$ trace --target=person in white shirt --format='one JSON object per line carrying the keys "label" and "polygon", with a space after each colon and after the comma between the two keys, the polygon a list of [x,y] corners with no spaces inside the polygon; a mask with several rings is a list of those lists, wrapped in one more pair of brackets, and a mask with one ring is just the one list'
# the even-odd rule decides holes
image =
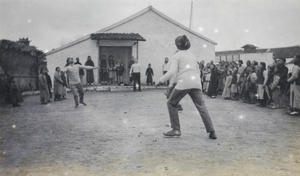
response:
{"label": "person in white shirt", "polygon": [[169,98],[167,103],[171,125],[172,130],[163,134],[166,136],[181,136],[179,117],[177,109],[178,104],[182,98],[189,94],[201,117],[204,123],[207,132],[210,133],[209,136],[212,140],[217,138],[215,132],[210,116],[203,100],[201,87],[200,72],[198,64],[196,58],[192,53],[188,51],[191,45],[189,39],[184,35],[176,38],[175,43],[179,51],[173,55],[172,62],[169,71],[158,80],[156,86],[163,84],[167,80],[168,80],[176,74],[177,83]]}
{"label": "person in white shirt", "polygon": [[[69,65],[62,70],[65,72],[66,72],[69,78],[69,88],[70,88],[72,93],[73,93],[75,103],[75,107],[76,109],[79,105],[80,102],[82,105],[86,106],[88,105],[83,101],[84,97],[84,94],[80,79],[79,74],[79,70],[82,69],[86,69],[88,70],[93,69],[97,69],[97,67],[90,66],[74,65],[74,62],[72,57],[71,56],[68,60]],[[78,103],[78,95],[79,93],[79,101]],[[78,91],[78,93],[77,94],[76,88]]]}
{"label": "person in white shirt", "polygon": [[[169,59],[170,58],[166,57],[162,67],[163,73],[163,75],[166,74],[170,67],[170,64]],[[169,80],[168,80],[164,83],[167,87],[169,84]]]}
{"label": "person in white shirt", "polygon": [[130,69],[130,75],[132,76],[133,82],[133,91],[136,91],[136,84],[138,84],[139,90],[140,91],[141,91],[141,87],[140,78],[141,75],[140,74],[141,70],[140,65],[137,60],[138,59],[134,59],[134,65],[133,63]]}

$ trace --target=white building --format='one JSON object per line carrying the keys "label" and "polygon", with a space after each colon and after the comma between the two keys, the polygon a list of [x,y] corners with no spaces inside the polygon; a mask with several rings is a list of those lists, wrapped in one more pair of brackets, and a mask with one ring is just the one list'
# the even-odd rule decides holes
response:
{"label": "white building", "polygon": [[[175,38],[180,35],[185,35],[191,40],[191,46],[190,50],[200,61],[203,60],[207,62],[215,58],[215,46],[217,43],[195,32],[173,20],[157,10],[150,6],[149,7],[123,20],[89,35],[83,37],[64,46],[54,49],[46,54],[48,64],[49,74],[53,75],[56,66],[64,67],[66,63],[66,60],[69,56],[74,58],[79,57],[82,64],[86,62],[87,56],[91,56],[96,66],[101,65],[99,61],[104,54],[107,58],[113,56],[114,61],[123,62],[125,66],[125,72],[124,77],[128,84],[128,74],[129,70],[128,66],[131,56],[138,58],[142,70],[141,79],[142,83],[146,82],[145,72],[148,66],[148,63],[151,63],[154,74],[154,81],[158,80],[162,75],[162,66],[165,57],[171,57],[176,50],[175,42]],[[99,70],[94,70],[95,82],[99,84]]]}

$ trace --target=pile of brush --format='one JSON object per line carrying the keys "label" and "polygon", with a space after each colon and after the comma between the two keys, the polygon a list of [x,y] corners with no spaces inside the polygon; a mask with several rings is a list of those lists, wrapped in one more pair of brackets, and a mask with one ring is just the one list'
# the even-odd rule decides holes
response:
{"label": "pile of brush", "polygon": [[0,40],[0,68],[1,72],[0,75],[8,75],[13,77],[21,92],[26,91],[32,91],[38,89],[38,69],[44,64],[44,53],[33,46],[30,46],[28,39],[21,39],[17,42],[6,40]]}

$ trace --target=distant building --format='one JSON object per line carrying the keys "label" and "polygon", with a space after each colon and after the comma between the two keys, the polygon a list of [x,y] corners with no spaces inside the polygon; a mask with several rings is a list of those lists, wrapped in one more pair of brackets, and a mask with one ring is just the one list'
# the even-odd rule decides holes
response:
{"label": "distant building", "polygon": [[[99,61],[104,54],[108,60],[111,55],[115,61],[123,62],[125,67],[125,80],[129,81],[129,70],[128,66],[131,56],[137,57],[142,69],[141,79],[142,83],[146,82],[145,72],[149,63],[151,63],[154,71],[154,81],[159,79],[163,75],[162,67],[165,57],[170,57],[176,52],[175,38],[180,35],[185,35],[191,40],[191,46],[190,50],[200,61],[202,60],[209,61],[215,58],[215,46],[217,43],[171,19],[151,6],[119,22],[81,38],[64,46],[49,51],[46,55],[49,73],[52,77],[57,66],[64,67],[68,57],[79,57],[82,64],[84,64],[88,56],[90,55],[96,66],[101,66]],[[99,71],[94,69],[95,82],[99,84]],[[83,81],[85,84],[85,76]]]}
{"label": "distant building", "polygon": [[285,58],[287,59],[287,63],[292,60],[295,55],[300,55],[300,45],[287,47],[273,48],[259,49],[257,46],[249,44],[246,45],[240,48],[243,48],[239,50],[218,51],[216,52],[216,56],[215,61],[218,62],[222,60],[230,61],[234,61],[243,60],[244,64],[247,60],[255,60],[258,62],[265,62],[266,64],[270,64],[273,62],[273,58]]}

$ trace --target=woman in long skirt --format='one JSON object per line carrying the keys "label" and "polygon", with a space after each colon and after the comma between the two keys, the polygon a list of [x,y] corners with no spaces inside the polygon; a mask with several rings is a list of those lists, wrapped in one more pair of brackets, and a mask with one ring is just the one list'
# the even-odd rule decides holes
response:
{"label": "woman in long skirt", "polygon": [[42,68],[40,73],[39,76],[39,84],[40,96],[40,100],[41,104],[47,104],[47,100],[51,99],[50,98],[50,94],[49,92],[48,85],[46,76],[45,74],[49,71],[45,68]]}
{"label": "woman in long skirt", "polygon": [[215,98],[216,97],[218,92],[217,93],[218,89],[218,71],[214,64],[211,64],[211,73],[209,85],[207,95],[212,98]]}
{"label": "woman in long skirt", "polygon": [[225,99],[230,99],[231,95],[231,89],[232,75],[232,71],[228,69],[227,71],[227,75],[225,79],[226,79],[225,81],[224,88],[222,94],[222,95],[224,98]]}
{"label": "woman in long skirt", "polygon": [[[94,81],[94,75],[93,70],[86,70],[86,79],[88,86],[89,84],[93,85]],[[94,63],[91,58],[91,56],[89,56],[88,55],[87,60],[85,64],[85,66],[90,66],[94,67]]]}
{"label": "woman in long skirt", "polygon": [[54,75],[54,101],[58,101],[62,100],[63,88],[63,82],[61,78],[61,74],[60,71],[61,73],[60,67],[56,67],[56,71]]}

